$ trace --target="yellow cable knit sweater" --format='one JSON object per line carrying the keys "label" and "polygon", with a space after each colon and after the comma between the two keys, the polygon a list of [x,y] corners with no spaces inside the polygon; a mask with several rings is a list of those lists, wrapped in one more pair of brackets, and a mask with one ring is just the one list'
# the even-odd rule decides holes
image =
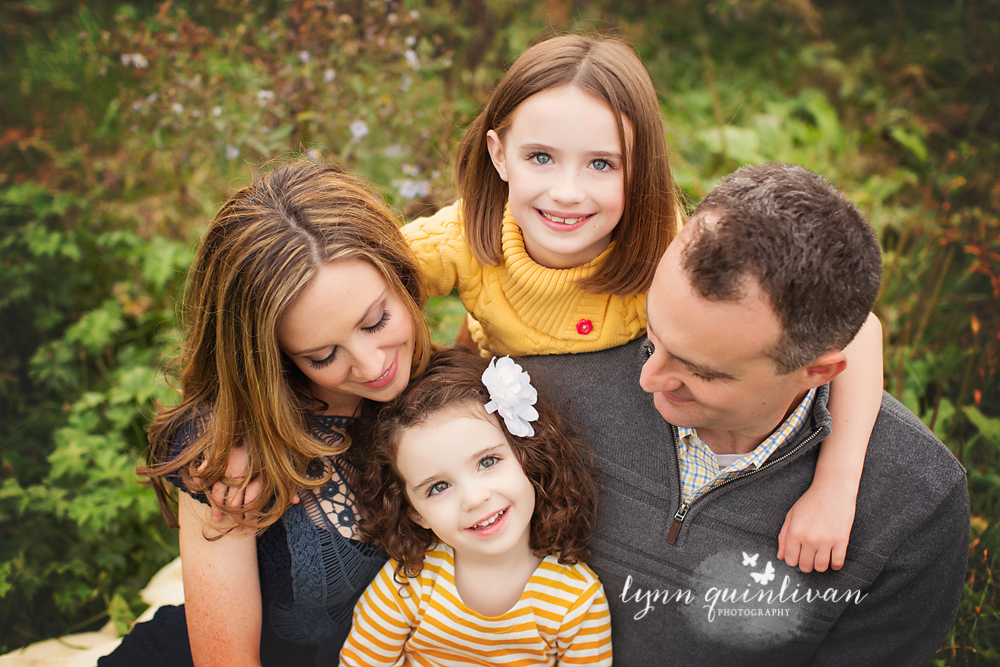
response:
{"label": "yellow cable knit sweater", "polygon": [[[482,267],[476,260],[463,234],[460,203],[455,203],[430,217],[419,219],[403,227],[402,232],[413,250],[422,269],[430,296],[446,295],[457,287],[461,299],[470,315],[470,333],[485,354],[521,356],[589,352],[616,347],[641,336],[646,328],[645,293],[627,296],[588,293],[576,286],[579,280],[589,275],[603,258],[603,254],[584,266],[562,270],[543,267],[534,262],[525,251],[522,233],[508,210],[503,219],[502,244],[504,264]],[[613,251],[613,244],[605,252]]]}

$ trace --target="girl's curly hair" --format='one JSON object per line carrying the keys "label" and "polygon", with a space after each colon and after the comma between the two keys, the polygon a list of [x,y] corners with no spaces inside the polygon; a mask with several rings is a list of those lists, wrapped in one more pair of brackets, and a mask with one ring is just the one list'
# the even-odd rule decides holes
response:
{"label": "girl's curly hair", "polygon": [[[418,525],[410,516],[405,484],[395,465],[397,449],[403,429],[424,423],[432,415],[447,407],[464,404],[485,405],[491,398],[481,378],[489,362],[462,348],[442,349],[434,353],[425,372],[411,383],[399,397],[389,403],[367,405],[368,414],[359,421],[371,424],[371,436],[357,439],[371,444],[354,454],[364,459],[360,483],[355,490],[361,517],[360,528],[364,537],[382,548],[397,562],[396,578],[418,576],[422,568],[425,552],[438,541],[433,532]],[[516,437],[500,427],[535,491],[535,507],[530,526],[530,545],[537,557],[558,553],[560,562],[572,564],[590,558],[589,541],[594,523],[597,492],[589,448],[572,435],[559,413],[540,396],[535,406],[540,416],[534,424],[535,436]]]}

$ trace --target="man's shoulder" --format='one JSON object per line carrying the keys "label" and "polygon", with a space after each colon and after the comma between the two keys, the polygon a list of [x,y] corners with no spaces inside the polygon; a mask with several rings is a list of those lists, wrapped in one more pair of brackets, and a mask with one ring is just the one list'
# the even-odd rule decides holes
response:
{"label": "man's shoulder", "polygon": [[639,377],[643,363],[648,356],[645,348],[648,344],[644,337],[619,346],[594,352],[523,357],[518,360],[531,376],[533,384],[559,408],[573,412],[588,411],[603,405],[613,398],[615,402],[648,401],[648,396],[639,386]]}
{"label": "man's shoulder", "polygon": [[893,397],[885,393],[869,444],[857,502],[858,512],[851,544],[898,544],[925,531],[928,522],[965,523],[967,531],[968,505],[966,471],[949,450],[920,419]]}
{"label": "man's shoulder", "polygon": [[884,470],[908,471],[912,474],[938,482],[949,488],[959,479],[965,480],[965,470],[948,448],[916,415],[888,393],[884,392],[881,409],[873,429],[868,455],[872,463]]}
{"label": "man's shoulder", "polygon": [[606,384],[613,380],[635,379],[633,390],[641,392],[637,379],[644,361],[648,359],[651,346],[646,337],[644,336],[624,344],[603,350],[579,353],[521,357],[518,361],[527,369],[536,369],[537,373],[565,382],[580,381]]}
{"label": "man's shoulder", "polygon": [[643,363],[648,357],[645,337],[620,346],[599,351],[573,354],[526,357],[519,359],[540,395],[561,412],[571,426],[591,447],[598,466],[607,476],[623,475],[644,488],[651,482],[667,484],[673,474],[668,465],[649,466],[649,461],[660,460],[665,442],[669,440],[671,427],[656,410],[651,395],[643,391],[639,383]]}

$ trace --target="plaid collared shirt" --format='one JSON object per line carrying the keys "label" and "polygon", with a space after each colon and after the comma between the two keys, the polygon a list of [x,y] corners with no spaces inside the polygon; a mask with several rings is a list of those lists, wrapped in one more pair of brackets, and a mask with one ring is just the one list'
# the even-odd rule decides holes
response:
{"label": "plaid collared shirt", "polygon": [[762,466],[777,449],[793,437],[802,429],[807,415],[811,409],[816,392],[815,388],[810,390],[792,414],[766,439],[752,451],[720,472],[715,455],[705,442],[698,437],[695,428],[678,427],[678,445],[677,449],[682,495],[685,503],[689,503],[729,479],[751,468],[755,470]]}

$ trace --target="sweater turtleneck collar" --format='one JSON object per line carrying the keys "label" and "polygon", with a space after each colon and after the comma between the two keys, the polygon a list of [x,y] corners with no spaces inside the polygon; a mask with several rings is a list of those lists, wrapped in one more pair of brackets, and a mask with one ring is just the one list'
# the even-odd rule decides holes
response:
{"label": "sweater turtleneck collar", "polygon": [[551,280],[557,276],[560,281],[578,282],[591,276],[596,268],[602,263],[614,247],[614,241],[599,255],[589,262],[581,266],[564,269],[554,269],[542,266],[534,261],[528,254],[525,247],[522,231],[513,218],[508,203],[505,207],[502,225],[502,250],[506,267],[513,274],[530,274],[529,279],[545,277]]}

